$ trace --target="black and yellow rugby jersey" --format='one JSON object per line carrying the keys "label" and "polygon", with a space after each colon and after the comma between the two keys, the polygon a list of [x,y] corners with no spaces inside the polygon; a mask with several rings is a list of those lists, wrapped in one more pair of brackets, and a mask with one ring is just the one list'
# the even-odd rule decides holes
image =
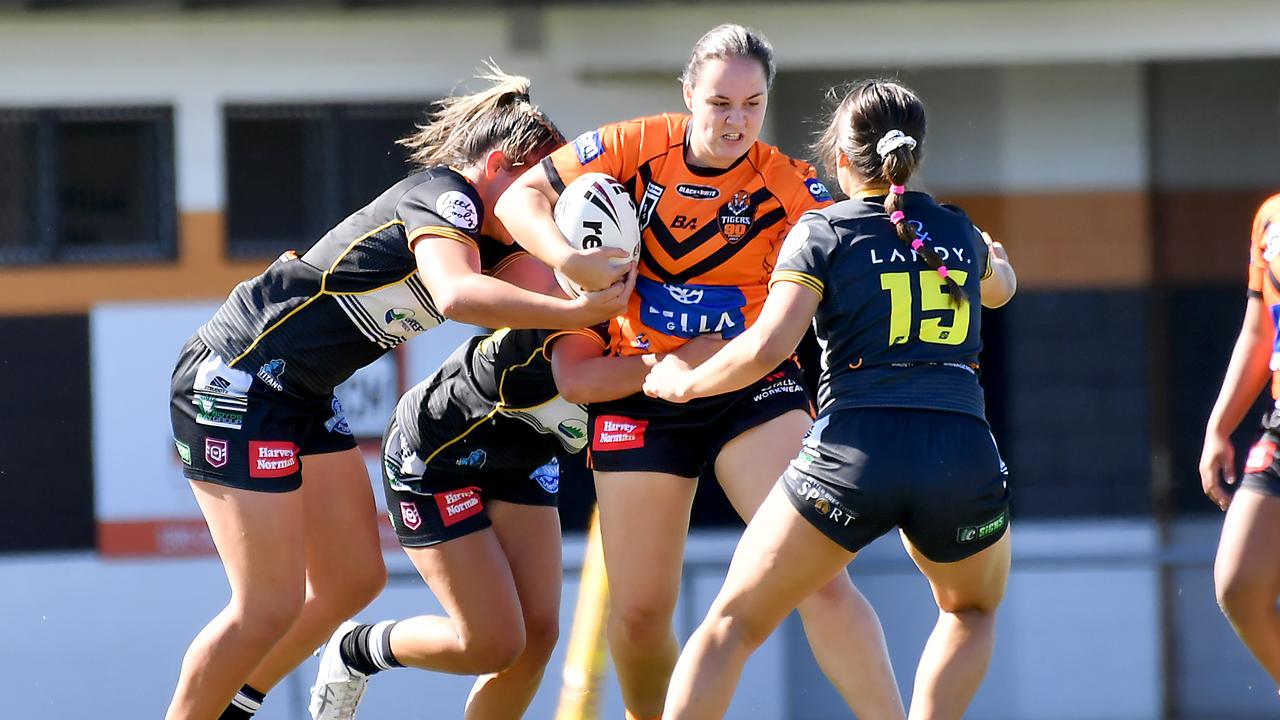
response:
{"label": "black and yellow rugby jersey", "polygon": [[569,452],[579,452],[587,443],[587,417],[585,407],[561,399],[554,382],[549,354],[553,340],[568,334],[584,334],[604,345],[604,325],[588,330],[557,331],[500,329],[491,335],[473,337],[453,353],[436,372],[407,392],[397,405],[394,419],[404,438],[403,447],[417,450],[413,456],[400,458],[386,457],[384,461],[402,469],[397,475],[421,476],[428,470],[436,481],[443,474],[477,478],[487,472],[528,472],[546,461],[561,448]]}
{"label": "black and yellow rugby jersey", "polygon": [[909,192],[904,195],[904,212],[920,238],[941,256],[953,279],[962,285],[968,300],[958,307],[951,305],[944,280],[899,238],[884,209],[884,195],[857,197],[805,215],[786,238],[772,282],[793,282],[815,291],[821,298],[814,323],[822,354],[822,372],[819,384],[819,413],[825,414],[842,409],[864,407],[899,407],[957,411],[985,419],[983,393],[977,377],[981,324],[980,281],[990,273],[988,249],[979,231],[960,208],[940,204],[925,193]]}
{"label": "black and yellow rugby jersey", "polygon": [[643,236],[638,278],[626,313],[611,323],[611,352],[622,355],[672,351],[699,334],[719,333],[728,339],[742,332],[759,314],[783,238],[802,213],[830,204],[831,197],[810,166],[758,140],[728,169],[691,167],[685,160],[689,115],[666,114],[609,125],[585,133],[544,159],[543,168],[557,192],[586,172],[603,172],[627,186],[637,206]]}
{"label": "black and yellow rugby jersey", "polygon": [[449,238],[478,248],[485,272],[496,273],[519,254],[519,249],[480,235],[486,211],[477,192],[465,178],[449,168],[439,167],[417,172],[383,192],[378,198],[334,227],[301,257],[288,253],[269,266],[264,273],[237,286],[215,316],[198,331],[199,337],[230,366],[252,372],[270,388],[296,397],[323,395],[390,349],[444,321],[419,274],[412,245],[427,235]]}

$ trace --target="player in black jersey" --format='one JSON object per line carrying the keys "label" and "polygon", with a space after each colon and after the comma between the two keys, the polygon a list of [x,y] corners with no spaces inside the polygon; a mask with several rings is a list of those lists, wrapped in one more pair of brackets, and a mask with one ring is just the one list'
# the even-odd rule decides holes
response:
{"label": "player in black jersey", "polygon": [[[609,400],[628,394],[635,388],[617,383],[616,358],[605,356],[608,328],[599,326],[588,331],[504,330],[471,339],[455,351],[438,370],[401,398],[383,440],[383,473],[388,512],[402,546],[450,617],[424,616],[363,626],[351,621],[340,626],[323,651],[310,707],[314,720],[348,720],[354,716],[370,675],[393,667],[408,666],[443,672],[483,675],[467,700],[467,717],[522,717],[535,693],[558,636],[559,597],[562,580],[561,539],[556,503],[559,480],[558,451],[577,453],[588,443],[586,408],[559,395],[562,390],[577,400]],[[720,344],[705,338],[680,348],[677,357],[696,364]],[[573,357],[572,373],[565,373],[564,357]]]}
{"label": "player in black jersey", "polygon": [[840,104],[817,147],[850,199],[808,215],[787,235],[760,320],[693,371],[658,364],[645,382],[646,393],[677,402],[743,387],[792,352],[812,320],[823,349],[819,415],[800,452],[748,526],[733,559],[723,589],[678,661],[663,717],[667,720],[723,716],[746,658],[803,598],[844,568],[863,546],[897,526],[910,556],[929,579],[941,613],[916,673],[911,718],[960,718],[978,688],[993,650],[995,610],[1003,594],[1010,564],[1007,473],[985,419],[982,390],[977,375],[981,306],[999,306],[1010,298],[1017,282],[1001,246],[979,231],[959,208],[939,204],[929,195],[904,189],[919,159],[925,127],[924,107],[913,92],[893,82],[869,81],[854,86]]}
{"label": "player in black jersey", "polygon": [[269,689],[327,638],[338,624],[368,603],[385,583],[373,499],[364,464],[332,389],[393,347],[449,318],[492,327],[588,327],[621,311],[629,289],[625,283],[573,300],[550,296],[554,283],[548,268],[513,248],[509,232],[486,209],[522,170],[565,142],[561,134],[528,99],[529,80],[491,69],[489,90],[444,100],[425,127],[402,141],[418,169],[336,226],[303,255],[285,254],[259,276],[238,285],[220,310],[184,347],[173,377],[171,409],[175,441],[194,492],[210,528],[233,590],[230,604],[197,635],[186,655],[168,718],[249,718]]}

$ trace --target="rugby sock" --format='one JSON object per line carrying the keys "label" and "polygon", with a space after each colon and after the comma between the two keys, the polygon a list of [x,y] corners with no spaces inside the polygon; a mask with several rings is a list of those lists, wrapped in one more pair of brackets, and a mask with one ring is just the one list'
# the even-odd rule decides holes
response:
{"label": "rugby sock", "polygon": [[341,658],[348,668],[368,676],[384,670],[403,666],[394,656],[391,649],[390,637],[391,629],[396,625],[396,621],[384,621],[372,625],[362,624],[353,629],[341,640],[339,648]]}
{"label": "rugby sock", "polygon": [[249,720],[260,709],[266,695],[245,684],[237,693],[230,704],[217,720]]}

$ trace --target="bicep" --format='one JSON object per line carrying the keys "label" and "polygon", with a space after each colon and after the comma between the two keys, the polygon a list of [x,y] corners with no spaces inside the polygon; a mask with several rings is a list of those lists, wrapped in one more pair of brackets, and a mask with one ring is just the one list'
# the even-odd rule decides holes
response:
{"label": "bicep", "polygon": [[551,346],[551,363],[553,374],[559,384],[563,379],[572,377],[579,371],[584,363],[601,357],[605,351],[596,340],[580,333],[570,332],[556,338]]}
{"label": "bicep", "polygon": [[458,279],[481,273],[481,261],[479,252],[473,244],[464,243],[452,237],[430,233],[419,236],[413,247],[419,273],[428,290],[433,296],[437,297],[450,291]]}

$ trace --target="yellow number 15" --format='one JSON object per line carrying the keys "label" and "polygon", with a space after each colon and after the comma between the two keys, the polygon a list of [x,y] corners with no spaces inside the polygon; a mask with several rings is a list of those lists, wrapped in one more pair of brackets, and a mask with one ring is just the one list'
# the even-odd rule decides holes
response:
{"label": "yellow number 15", "polygon": [[[951,311],[953,315],[950,323],[946,323],[940,318],[920,318],[919,339],[924,342],[947,345],[959,345],[965,341],[969,330],[970,308],[968,301],[953,307],[944,282],[933,269],[917,272],[894,272],[881,274],[881,287],[890,293],[891,311],[888,345],[905,344],[909,339],[912,326],[913,302],[912,275],[917,276],[920,290],[919,311]],[[967,272],[962,270],[951,270],[949,274],[957,283],[963,284],[967,278]]]}

